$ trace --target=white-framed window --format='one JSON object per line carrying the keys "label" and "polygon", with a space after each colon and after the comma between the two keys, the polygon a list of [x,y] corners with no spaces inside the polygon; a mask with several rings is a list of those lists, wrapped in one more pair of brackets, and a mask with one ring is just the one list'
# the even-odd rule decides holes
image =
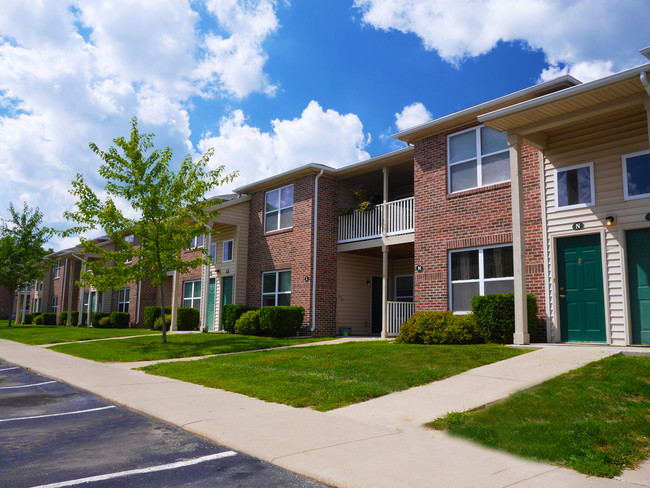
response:
{"label": "white-framed window", "polygon": [[124,288],[118,291],[118,301],[117,312],[128,312],[129,310],[130,292],[130,288]]}
{"label": "white-framed window", "polygon": [[51,300],[51,312],[53,313],[57,313],[58,311],[58,296],[54,295]]}
{"label": "white-framed window", "polygon": [[217,245],[216,243],[212,243],[210,247],[210,256],[213,264],[216,264],[217,262]]}
{"label": "white-framed window", "polygon": [[36,313],[40,313],[41,311],[40,306],[41,308],[41,298],[34,298],[33,301],[33,312]]}
{"label": "white-framed window", "polygon": [[395,301],[408,302],[413,302],[414,294],[414,279],[413,275],[399,275],[395,277],[395,284],[394,295]]}
{"label": "white-framed window", "polygon": [[269,232],[293,227],[293,208],[294,186],[289,185],[278,189],[267,192],[265,196],[265,232]]}
{"label": "white-framed window", "polygon": [[622,156],[623,164],[624,199],[627,200],[641,198],[650,197],[650,151],[643,151]]}
{"label": "white-framed window", "polygon": [[262,306],[289,306],[291,303],[291,270],[279,270],[281,271],[264,272],[262,278]]}
{"label": "white-framed window", "polygon": [[198,248],[203,247],[204,237],[203,235],[201,235],[193,237],[188,247],[189,250],[197,249]]}
{"label": "white-framed window", "polygon": [[185,281],[184,283],[183,290],[183,307],[188,307],[200,309],[201,291],[201,280]]}
{"label": "white-framed window", "polygon": [[478,295],[485,295],[499,293],[510,293],[514,291],[513,248],[511,244],[493,247],[485,247],[459,250],[450,252],[449,260],[450,278],[450,309],[459,312],[471,312],[471,297]]}
{"label": "white-framed window", "polygon": [[233,261],[234,240],[228,240],[223,242],[223,252],[222,259],[223,257],[223,262],[228,262]]}
{"label": "white-framed window", "polygon": [[555,169],[555,203],[556,209],[567,209],[591,206],[595,205],[594,174],[593,162],[562,168]]}
{"label": "white-framed window", "polygon": [[[133,234],[129,234],[124,237],[125,242],[129,243],[132,247],[133,246],[134,240],[134,236]],[[132,257],[128,257],[125,261],[125,264],[128,264],[132,263]]]}
{"label": "white-framed window", "polygon": [[58,258],[55,262],[53,272],[53,276],[54,278],[58,278],[60,277],[61,265],[61,260],[59,259]]}
{"label": "white-framed window", "polygon": [[495,184],[510,181],[510,173],[509,152],[507,142],[507,134],[484,126],[480,126],[448,135],[448,192],[452,193]]}

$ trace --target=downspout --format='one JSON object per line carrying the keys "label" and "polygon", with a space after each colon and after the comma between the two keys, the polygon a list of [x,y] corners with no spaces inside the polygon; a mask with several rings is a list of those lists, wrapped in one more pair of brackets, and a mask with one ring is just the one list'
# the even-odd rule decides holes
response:
{"label": "downspout", "polygon": [[647,72],[643,71],[640,74],[640,80],[645,89],[649,96],[650,96],[650,81],[649,81],[647,76]]}
{"label": "downspout", "polygon": [[138,296],[137,301],[136,320],[136,324],[139,324],[140,313],[141,299],[141,279],[138,283]]}
{"label": "downspout", "polygon": [[67,257],[65,263],[64,268],[64,272],[63,283],[62,296],[61,303],[59,309],[59,314],[62,310],[63,311],[65,300],[66,285],[67,271],[69,260]]}
{"label": "downspout", "polygon": [[322,168],[315,179],[314,206],[313,233],[313,239],[314,243],[313,248],[313,257],[312,280],[312,292],[311,315],[311,332],[314,333],[316,326],[316,280],[317,258],[317,239],[318,217],[318,182],[324,171]]}

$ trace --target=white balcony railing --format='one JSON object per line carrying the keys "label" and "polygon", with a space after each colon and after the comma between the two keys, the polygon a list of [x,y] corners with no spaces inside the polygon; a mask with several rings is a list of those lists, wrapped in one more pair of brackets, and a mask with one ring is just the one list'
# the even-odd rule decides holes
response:
{"label": "white balcony railing", "polygon": [[415,306],[413,302],[401,302],[389,301],[387,304],[387,333],[390,338],[398,335],[401,325],[411,317],[415,312]]}
{"label": "white balcony railing", "polygon": [[387,218],[385,235],[390,236],[410,233],[414,231],[414,196],[404,199],[393,201],[378,205],[372,209],[361,212],[356,210],[349,214],[339,216],[338,235],[338,242],[343,243],[382,237],[382,228],[384,224],[384,211],[386,211]]}

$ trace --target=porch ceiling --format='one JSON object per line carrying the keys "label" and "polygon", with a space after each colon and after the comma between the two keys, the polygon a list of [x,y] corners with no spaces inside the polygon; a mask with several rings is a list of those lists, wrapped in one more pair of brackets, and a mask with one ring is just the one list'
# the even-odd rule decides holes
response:
{"label": "porch ceiling", "polygon": [[[389,246],[389,258],[395,259],[410,258],[414,257],[414,243],[410,242],[391,246]],[[370,248],[357,250],[347,251],[347,253],[352,254],[371,257],[382,257],[382,247],[374,247]]]}

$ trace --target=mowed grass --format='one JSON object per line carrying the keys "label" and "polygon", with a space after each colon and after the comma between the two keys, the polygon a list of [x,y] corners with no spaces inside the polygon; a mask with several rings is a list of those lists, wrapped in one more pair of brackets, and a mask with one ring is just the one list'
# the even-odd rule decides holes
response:
{"label": "mowed grass", "polygon": [[339,345],[328,345],[211,358],[190,362],[164,363],[142,368],[149,373],[240,393],[267,401],[283,403],[296,407],[310,407],[323,412],[445,378],[476,367],[518,355],[525,351],[493,345],[433,346],[394,344],[389,342],[353,342]]}
{"label": "mowed grass", "polygon": [[52,350],[88,359],[104,362],[130,362],[190,357],[270,348],[326,340],[321,338],[279,339],[267,337],[258,337],[228,334],[194,333],[190,334],[184,333],[180,334],[168,333],[166,344],[162,344],[160,335],[92,342],[51,346]]}
{"label": "mowed grass", "polygon": [[0,321],[0,339],[6,339],[30,345],[52,344],[62,342],[70,342],[86,340],[126,336],[132,336],[146,334],[154,334],[159,335],[159,332],[146,329],[106,329],[83,327],[49,326],[39,325],[13,325],[8,328],[8,321]]}
{"label": "mowed grass", "polygon": [[624,468],[631,468],[648,455],[650,447],[650,357],[634,357],[616,356],[596,362],[548,381],[538,386],[514,395],[504,401],[479,411],[451,414],[430,424],[433,428],[446,428],[451,434],[474,440],[482,444],[526,457],[567,466],[585,474],[602,477],[618,476]]}

